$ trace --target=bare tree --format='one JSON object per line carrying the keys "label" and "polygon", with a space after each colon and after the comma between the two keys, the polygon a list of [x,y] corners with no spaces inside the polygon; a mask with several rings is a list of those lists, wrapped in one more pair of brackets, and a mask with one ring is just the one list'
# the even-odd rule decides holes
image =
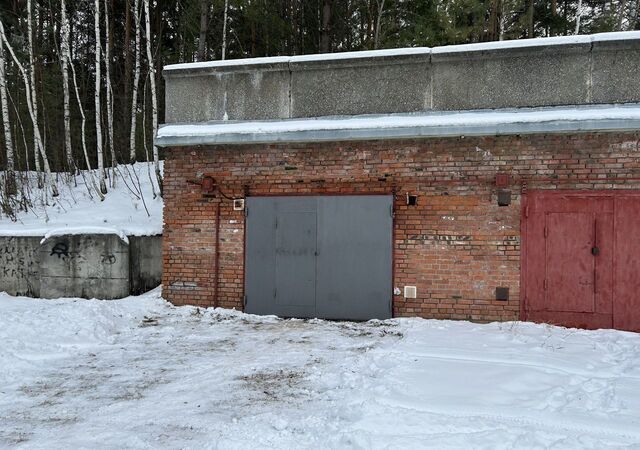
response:
{"label": "bare tree", "polygon": [[35,63],[33,43],[32,6],[31,0],[27,0],[27,22],[28,42],[29,62],[30,84],[30,94],[33,101],[31,105],[34,115],[33,119],[34,133],[34,150],[35,168],[38,178],[38,186],[43,187],[41,176],[40,160],[39,157],[38,152],[42,144],[39,140],[40,139],[38,115],[38,105],[36,92],[35,71]]}
{"label": "bare tree", "polygon": [[531,39],[535,37],[534,19],[535,9],[535,0],[529,0],[528,7],[528,12],[527,16],[528,28],[527,37]]}
{"label": "bare tree", "polygon": [[226,55],[227,43],[227,36],[228,16],[229,0],[225,0],[224,8],[223,23],[222,49],[221,58],[223,60],[225,60]]}
{"label": "bare tree", "polygon": [[69,76],[68,67],[70,58],[69,41],[69,24],[66,9],[66,0],[61,0],[61,60],[63,83],[64,120],[65,150],[67,169],[70,174],[75,174],[76,168],[72,152],[71,133],[70,104]]}
{"label": "bare tree", "polygon": [[377,49],[379,48],[379,43],[381,28],[381,22],[382,16],[384,12],[384,6],[385,0],[376,0],[377,6],[377,13],[375,33],[374,40],[374,48]]}
{"label": "bare tree", "polygon": [[197,56],[199,61],[205,61],[206,58],[208,25],[209,21],[209,0],[201,0],[200,5],[200,27],[198,47],[198,52]]}
{"label": "bare tree", "polygon": [[0,19],[0,37],[6,48],[9,52],[22,77],[25,89],[26,100],[27,106],[32,123],[34,132],[34,139],[37,144],[37,148],[36,151],[38,151],[43,160],[46,177],[50,185],[52,196],[57,197],[59,194],[55,181],[52,176],[47,156],[44,148],[39,129],[37,125],[37,119],[35,113],[34,105],[36,101],[31,94],[32,90],[29,78],[23,66],[20,62],[7,39],[2,21]]}
{"label": "bare tree", "polygon": [[486,33],[486,41],[494,41],[499,39],[500,31],[500,15],[501,9],[500,0],[491,0],[490,5],[489,17],[488,22]]}
{"label": "bare tree", "polygon": [[576,13],[576,22],[575,33],[577,36],[580,32],[580,30],[582,11],[582,0],[578,0],[578,3]]}
{"label": "bare tree", "polygon": [[131,24],[132,16],[131,12],[132,8],[132,4],[131,0],[127,0],[124,2],[125,16],[124,28],[125,30],[124,41],[124,95],[125,103],[130,101],[130,93],[132,73],[131,42]]}
{"label": "bare tree", "polygon": [[92,186],[97,193],[101,200],[103,200],[104,196],[96,182],[95,179],[87,149],[86,140],[86,118],[79,91],[75,69],[70,57],[69,61],[71,69],[76,99],[82,121],[81,124],[81,139],[84,158],[89,173]]}
{"label": "bare tree", "polygon": [[131,120],[130,139],[130,162],[134,163],[136,159],[136,128],[138,104],[138,89],[140,76],[141,56],[141,36],[140,23],[141,17],[140,0],[135,0],[134,5],[135,35],[135,69],[132,93]]}
{"label": "bare tree", "polygon": [[[109,146],[112,167],[117,166],[117,160],[114,145],[114,129],[113,106],[113,94],[111,80],[111,52],[113,43],[110,31],[108,0],[104,0],[104,13],[106,40],[105,51],[105,68],[106,90],[107,114],[107,126]],[[114,177],[112,177],[110,182],[114,183]]]}
{"label": "bare tree", "polygon": [[640,0],[636,0],[633,12],[631,15],[628,30],[635,30],[638,24],[638,21],[640,17]]}
{"label": "bare tree", "polygon": [[[149,0],[144,0],[145,13],[146,47],[147,58],[149,69],[149,74],[151,90],[152,108],[153,137],[156,137],[158,126],[158,108],[156,84],[156,72],[155,65],[152,54],[151,45],[152,37],[150,27],[151,18],[150,13]],[[161,197],[162,195],[162,176],[160,172],[159,159],[159,154],[157,146],[154,143],[153,148],[153,157],[155,172]]]}
{"label": "bare tree", "polygon": [[322,23],[320,43],[320,53],[326,53],[330,52],[331,46],[331,38],[330,34],[331,30],[332,4],[332,0],[323,0],[322,19]]}
{"label": "bare tree", "polygon": [[9,112],[7,97],[6,84],[5,62],[4,55],[4,45],[0,39],[0,102],[4,132],[6,153],[6,182],[5,191],[7,195],[14,195],[16,191],[15,176],[14,151]]}
{"label": "bare tree", "polygon": [[619,4],[619,8],[616,23],[616,31],[622,31],[623,29],[623,24],[625,15],[625,11],[627,7],[627,0],[621,0]]}
{"label": "bare tree", "polygon": [[105,180],[104,160],[103,153],[101,113],[101,51],[100,4],[100,0],[95,0],[94,6],[95,47],[95,115],[96,137],[96,144],[98,173],[101,194],[106,194],[107,190]]}

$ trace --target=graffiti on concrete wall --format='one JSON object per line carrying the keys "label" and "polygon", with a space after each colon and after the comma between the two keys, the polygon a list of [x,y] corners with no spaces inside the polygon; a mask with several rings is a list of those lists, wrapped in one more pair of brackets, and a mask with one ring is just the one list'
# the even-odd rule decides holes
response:
{"label": "graffiti on concrete wall", "polygon": [[101,257],[102,258],[101,260],[102,264],[112,265],[116,263],[117,259],[115,255],[111,254],[102,254]]}
{"label": "graffiti on concrete wall", "polygon": [[62,263],[83,263],[87,262],[87,259],[80,251],[79,245],[71,246],[68,240],[58,240],[47,245],[50,245],[49,255],[53,261],[59,261]]}
{"label": "graffiti on concrete wall", "polygon": [[69,257],[69,247],[67,242],[61,241],[62,242],[57,242],[53,247],[51,251],[50,256],[54,256],[54,255],[58,257],[58,259],[62,258],[63,256],[68,257]]}
{"label": "graffiti on concrete wall", "polygon": [[[92,271],[99,270],[99,266],[114,266],[118,262],[118,258],[114,252],[108,249],[98,252],[99,246],[93,245],[92,241],[86,242],[84,246],[77,242],[70,241],[67,239],[60,239],[47,243],[45,256],[47,255],[52,264],[65,266],[65,270],[73,272],[79,270],[83,271],[87,270]],[[61,276],[61,272],[57,271],[57,276]]]}
{"label": "graffiti on concrete wall", "polygon": [[21,246],[15,243],[14,239],[8,239],[0,249],[0,277],[7,279],[24,279],[28,280],[31,276],[37,275],[37,256],[35,251],[26,246]]}

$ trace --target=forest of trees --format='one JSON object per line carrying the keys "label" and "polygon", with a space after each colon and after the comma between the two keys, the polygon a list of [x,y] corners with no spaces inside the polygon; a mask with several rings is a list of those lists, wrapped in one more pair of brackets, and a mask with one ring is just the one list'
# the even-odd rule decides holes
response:
{"label": "forest of trees", "polygon": [[160,72],[164,65],[181,62],[415,46],[432,46],[487,41],[640,29],[640,0],[179,0],[0,0],[0,97],[1,103],[0,162],[3,208],[8,208],[5,201],[20,189],[14,174],[30,170],[39,172],[38,185],[56,196],[55,180],[80,169],[93,168],[95,173],[88,182],[100,197],[108,192],[110,166],[137,161],[156,161],[161,157],[151,143],[153,134],[163,116],[163,80]]}

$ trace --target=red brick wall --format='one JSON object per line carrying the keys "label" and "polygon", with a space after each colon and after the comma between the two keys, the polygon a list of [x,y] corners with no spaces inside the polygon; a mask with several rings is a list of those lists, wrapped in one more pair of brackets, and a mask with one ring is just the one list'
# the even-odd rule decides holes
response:
{"label": "red brick wall", "polygon": [[[254,195],[362,193],[396,193],[394,286],[417,285],[418,299],[405,300],[402,296],[394,296],[394,315],[477,320],[481,321],[517,319],[519,310],[520,254],[520,193],[529,189],[611,189],[638,188],[640,175],[640,133],[586,133],[577,135],[551,135],[426,139],[407,141],[380,141],[304,144],[232,146],[167,149],[165,166],[165,210],[163,287],[165,298],[176,304],[189,304],[242,309],[243,300],[244,213],[233,211],[230,199],[204,197],[196,184],[188,183],[205,174],[213,176],[226,197],[242,197]],[[501,170],[511,175],[512,204],[505,207],[498,207],[495,174]],[[510,288],[510,300],[494,300],[497,286]],[[216,231],[219,235],[219,284],[216,290]],[[406,192],[418,196],[418,206],[406,206]],[[221,208],[219,229],[216,225],[217,206]]]}

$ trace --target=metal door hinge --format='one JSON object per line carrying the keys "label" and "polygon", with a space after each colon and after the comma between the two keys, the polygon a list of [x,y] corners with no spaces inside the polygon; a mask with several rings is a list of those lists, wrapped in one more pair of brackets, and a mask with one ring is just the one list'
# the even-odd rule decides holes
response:
{"label": "metal door hinge", "polygon": [[244,305],[246,306],[248,302],[248,298],[247,295],[244,295]]}
{"label": "metal door hinge", "polygon": [[528,218],[529,216],[529,206],[526,206],[525,209],[525,217]]}
{"label": "metal door hinge", "polygon": [[248,217],[249,213],[249,208],[245,206],[244,211],[244,216],[247,217]]}
{"label": "metal door hinge", "polygon": [[544,231],[544,237],[547,238],[548,236],[548,228],[545,224]]}
{"label": "metal door hinge", "polygon": [[544,290],[547,290],[548,288],[548,283],[546,278],[544,281]]}
{"label": "metal door hinge", "polygon": [[273,293],[273,297],[276,298],[277,296],[277,290],[278,289],[274,288]]}

